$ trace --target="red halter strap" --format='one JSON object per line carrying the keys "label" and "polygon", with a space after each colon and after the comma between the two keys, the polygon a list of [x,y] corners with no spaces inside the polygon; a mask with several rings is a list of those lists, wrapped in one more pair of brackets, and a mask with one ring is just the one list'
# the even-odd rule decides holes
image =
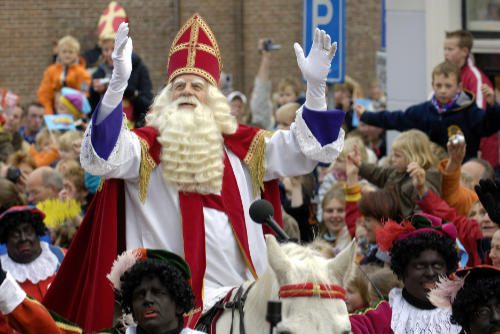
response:
{"label": "red halter strap", "polygon": [[315,297],[333,299],[340,299],[345,300],[346,292],[342,287],[334,284],[319,284],[317,283],[308,282],[304,283],[294,284],[285,285],[280,287],[279,296],[281,298],[304,297]]}

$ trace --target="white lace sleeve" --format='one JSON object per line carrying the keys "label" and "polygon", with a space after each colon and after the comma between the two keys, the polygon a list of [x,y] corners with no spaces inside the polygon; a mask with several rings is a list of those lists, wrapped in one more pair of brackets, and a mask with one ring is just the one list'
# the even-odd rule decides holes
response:
{"label": "white lace sleeve", "polygon": [[291,127],[291,131],[296,137],[302,152],[310,159],[325,163],[330,163],[335,160],[343,149],[344,137],[345,134],[343,129],[340,130],[337,140],[329,144],[322,147],[310,130],[302,117],[302,107],[297,113],[295,121]]}
{"label": "white lace sleeve", "polygon": [[24,291],[10,274],[11,273],[7,272],[6,277],[3,282],[0,286],[0,312],[5,315],[11,313],[17,306],[21,304],[26,297],[26,293]]}
{"label": "white lace sleeve", "polygon": [[116,143],[110,155],[107,160],[104,159],[97,154],[92,144],[91,138],[92,126],[92,121],[89,125],[84,135],[81,148],[80,159],[82,167],[91,174],[101,176],[108,178],[116,178],[131,179],[139,177],[139,171],[141,155],[141,147],[137,135],[129,130],[124,117],[120,132]]}

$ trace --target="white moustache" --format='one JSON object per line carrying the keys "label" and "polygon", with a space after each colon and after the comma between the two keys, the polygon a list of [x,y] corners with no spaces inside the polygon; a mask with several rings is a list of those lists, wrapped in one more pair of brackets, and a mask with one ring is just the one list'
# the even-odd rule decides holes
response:
{"label": "white moustache", "polygon": [[173,102],[177,108],[182,104],[191,104],[195,106],[195,108],[198,108],[201,104],[199,100],[196,97],[192,96],[181,96],[174,101]]}

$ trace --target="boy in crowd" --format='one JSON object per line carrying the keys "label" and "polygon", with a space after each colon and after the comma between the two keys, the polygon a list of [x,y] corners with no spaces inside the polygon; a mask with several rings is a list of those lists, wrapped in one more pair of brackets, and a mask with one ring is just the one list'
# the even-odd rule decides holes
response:
{"label": "boy in crowd", "polygon": [[411,129],[418,129],[426,133],[432,141],[445,148],[450,137],[459,133],[463,134],[467,144],[465,160],[476,157],[480,139],[495,133],[500,129],[500,106],[495,101],[493,91],[488,85],[482,85],[482,91],[486,98],[487,106],[485,110],[479,109],[475,103],[475,97],[471,93],[462,90],[462,85],[460,79],[460,69],[455,65],[449,62],[443,62],[436,66],[432,73],[432,85],[434,93],[430,100],[410,107],[404,111],[393,111],[367,112],[362,105],[356,105],[355,109],[360,119],[364,123],[382,128],[403,131]]}

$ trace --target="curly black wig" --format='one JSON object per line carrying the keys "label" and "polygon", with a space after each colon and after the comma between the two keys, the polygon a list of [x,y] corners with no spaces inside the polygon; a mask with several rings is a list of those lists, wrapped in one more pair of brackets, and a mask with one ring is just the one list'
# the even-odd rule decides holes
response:
{"label": "curly black wig", "polygon": [[468,331],[470,323],[475,316],[475,311],[481,306],[483,306],[491,299],[500,297],[500,276],[495,277],[491,276],[489,277],[481,277],[475,280],[470,280],[466,279],[465,283],[462,289],[459,290],[452,305],[452,314],[451,318],[452,322],[458,324]]}
{"label": "curly black wig", "polygon": [[[133,292],[140,283],[144,277],[157,277],[169,293],[178,308],[184,313],[190,311],[194,306],[194,298],[192,290],[188,282],[180,270],[176,267],[162,261],[155,259],[150,259],[136,263],[120,277],[121,285],[121,294],[117,293],[117,298],[121,305],[122,311],[128,314],[132,313],[132,300]],[[179,314],[179,323],[183,323],[182,314]]]}
{"label": "curly black wig", "polygon": [[424,232],[405,239],[395,240],[390,252],[391,260],[391,268],[398,278],[402,280],[406,267],[411,259],[419,256],[424,250],[434,250],[443,256],[447,266],[447,273],[448,275],[457,270],[459,258],[454,241],[448,237],[443,236],[433,232]]}
{"label": "curly black wig", "polygon": [[0,243],[6,243],[8,238],[9,232],[13,226],[18,225],[25,222],[31,224],[35,230],[36,236],[42,236],[48,231],[42,219],[38,214],[34,214],[30,212],[26,211],[20,211],[18,212],[13,212],[9,214],[3,218],[0,224]]}

